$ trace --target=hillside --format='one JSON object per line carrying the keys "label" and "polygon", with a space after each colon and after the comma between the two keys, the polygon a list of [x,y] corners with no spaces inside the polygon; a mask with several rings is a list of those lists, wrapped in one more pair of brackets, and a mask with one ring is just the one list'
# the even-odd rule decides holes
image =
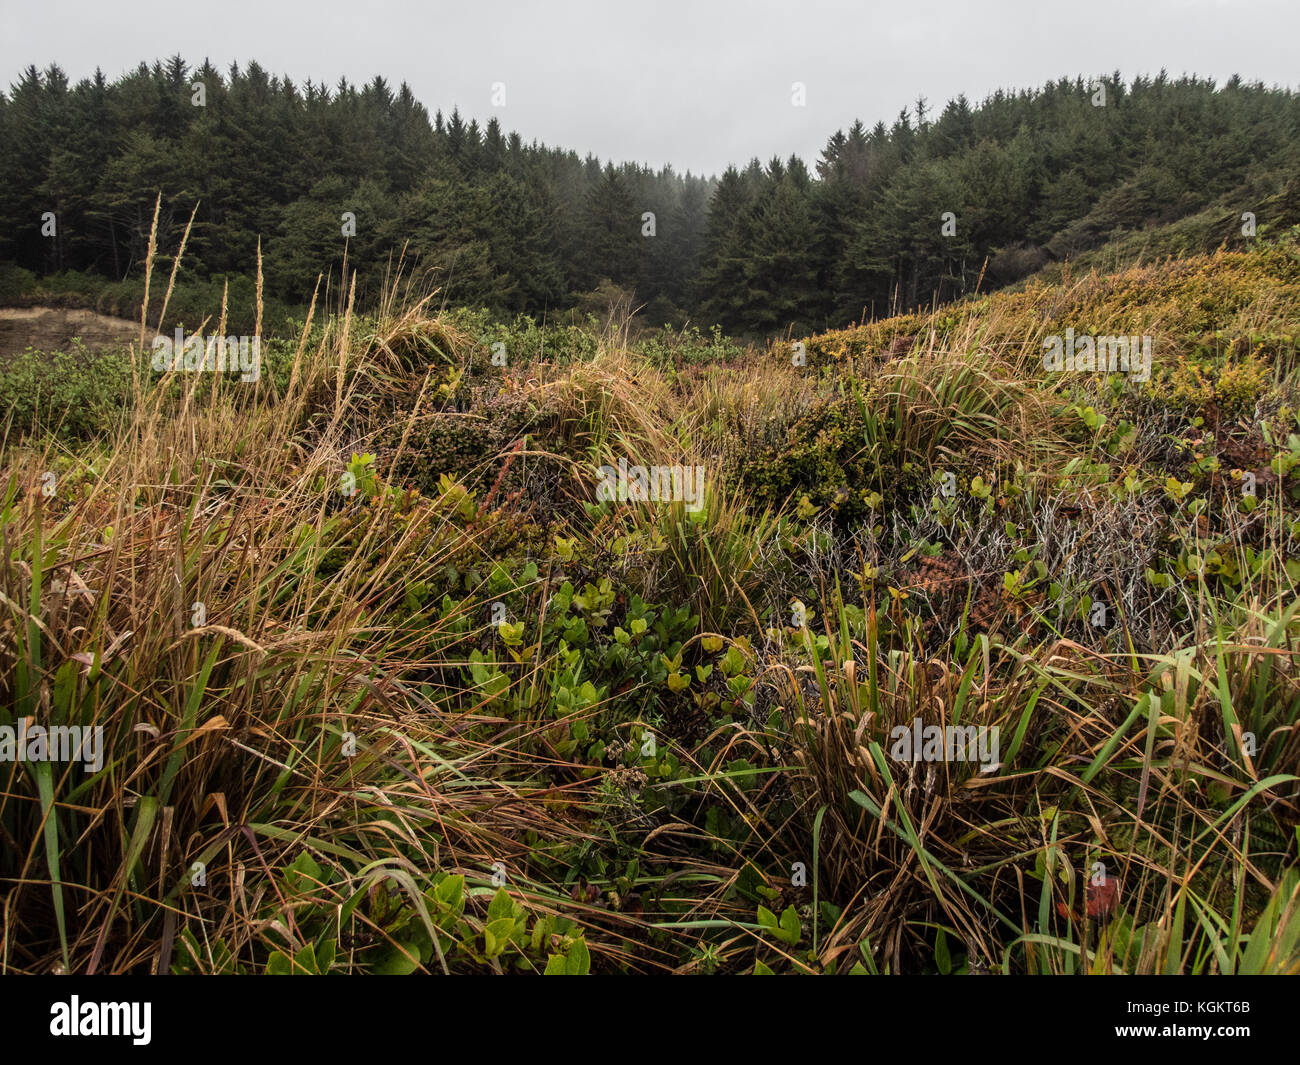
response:
{"label": "hillside", "polygon": [[[20,408],[4,443],[2,702],[43,720],[104,726],[103,771],[6,769],[0,877],[9,884],[8,965],[19,970],[238,972],[1300,972],[1300,599],[1300,402],[1293,373],[1300,314],[1300,248],[1294,231],[1275,231],[1245,248],[1108,273],[1085,272],[849,329],[754,347],[686,328],[630,339],[628,324],[544,326],[446,310],[396,284],[375,313],[316,313],[296,341],[263,344],[259,377],[149,370],[149,351],[103,360],[92,381],[47,375],[55,357],[33,352],[0,379],[0,393],[50,396]],[[1044,369],[1055,336],[1083,361],[1083,338],[1136,337],[1131,373]]]}

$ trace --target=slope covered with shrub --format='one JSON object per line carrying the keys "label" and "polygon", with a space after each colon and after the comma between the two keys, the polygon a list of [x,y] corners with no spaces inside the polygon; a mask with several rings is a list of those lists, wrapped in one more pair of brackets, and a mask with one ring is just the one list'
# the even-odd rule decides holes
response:
{"label": "slope covered with shrub", "polygon": [[[4,970],[411,972],[1295,972],[1300,966],[1300,623],[1297,612],[1300,429],[1293,366],[1300,250],[1291,239],[1113,275],[1091,274],[768,348],[742,348],[717,335],[554,329],[446,313],[397,289],[376,315],[314,314],[297,344],[268,348],[260,381],[150,371],[140,349],[127,361],[122,406],[70,427],[56,403],[5,437],[0,642],[3,718],[104,726],[104,768],[26,762],[0,765]],[[1154,335],[1152,379],[1043,372],[1043,339],[1065,331]],[[894,730],[922,724],[999,729],[995,763],[900,760]],[[599,499],[600,466],[702,466],[701,496],[660,502]]]}

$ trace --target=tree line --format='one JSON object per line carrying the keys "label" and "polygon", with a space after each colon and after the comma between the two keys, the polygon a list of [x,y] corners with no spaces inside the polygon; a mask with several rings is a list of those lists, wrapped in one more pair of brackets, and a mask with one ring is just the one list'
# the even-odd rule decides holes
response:
{"label": "tree line", "polygon": [[796,156],[730,168],[717,178],[601,160],[504,132],[499,123],[428,112],[405,84],[296,84],[253,63],[225,71],[173,57],[108,80],[101,71],[73,85],[58,67],[27,69],[0,101],[0,260],[42,274],[78,271],[119,280],[141,271],[157,196],[161,192],[160,246],[173,249],[197,204],[181,279],[248,277],[261,239],[268,294],[287,302],[306,302],[321,272],[338,273],[345,253],[363,291],[375,294],[398,253],[434,270],[446,300],[507,314],[567,308],[606,281],[632,292],[652,325],[691,319],[743,335],[831,327],[1014,280],[1126,232],[1189,215],[1239,189],[1263,188],[1300,168],[1300,98],[1290,90],[1189,76],[1064,78],[1037,89],[995,93],[976,106],[959,96],[936,114],[922,98],[892,121],[834,132],[811,168]]}

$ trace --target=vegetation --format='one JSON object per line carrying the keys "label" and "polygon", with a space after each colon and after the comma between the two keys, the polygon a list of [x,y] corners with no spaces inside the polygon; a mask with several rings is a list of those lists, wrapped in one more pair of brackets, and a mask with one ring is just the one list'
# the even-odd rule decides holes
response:
{"label": "vegetation", "polygon": [[718,324],[734,336],[831,329],[1014,282],[1046,268],[1100,254],[1106,268],[1147,257],[1246,246],[1242,215],[1251,213],[1259,237],[1273,236],[1300,222],[1300,103],[1291,91],[1231,79],[1221,85],[1197,77],[1061,79],[1034,90],[997,93],[977,105],[961,97],[935,109],[922,98],[893,121],[833,132],[818,160],[755,160],[715,178],[584,158],[451,113],[430,116],[406,86],[296,84],[253,63],[222,73],[206,62],[192,69],[179,55],[109,81],[100,73],[73,86],[60,68],[29,69],[0,101],[0,277],[0,301],[48,302],[50,294],[134,318],[144,297],[141,275],[156,197],[161,193],[160,246],[175,250],[187,226],[190,235],[172,306],[189,329],[231,289],[237,331],[244,332],[260,255],[264,258],[266,319],[275,332],[311,298],[319,272],[337,284],[346,263],[365,307],[377,301],[401,258],[433,273],[446,304],[547,319],[615,288],[631,293],[651,327]]}
{"label": "vegetation", "polygon": [[[346,300],[307,310],[297,339],[265,346],[261,377],[152,371],[146,339],[167,308],[142,321],[140,345],[93,371],[119,380],[121,401],[87,409],[69,371],[9,419],[0,474],[0,720],[104,727],[103,769],[42,761],[0,762],[3,971],[349,972],[1252,973],[1300,971],[1300,406],[1294,369],[1300,250],[1294,229],[1241,250],[1061,279],[789,342],[742,345],[713,330],[636,331],[618,318],[557,323],[450,310],[397,277],[371,313]],[[1043,338],[1070,329],[1154,336],[1151,377],[1043,371]],[[997,762],[899,760],[894,736],[916,723],[999,730]],[[699,497],[641,501],[600,498],[600,468],[702,466]],[[0,380],[7,403],[31,395],[45,357],[32,351]],[[215,321],[264,315],[259,277],[247,304],[209,307]],[[144,276],[169,300],[150,228]]]}

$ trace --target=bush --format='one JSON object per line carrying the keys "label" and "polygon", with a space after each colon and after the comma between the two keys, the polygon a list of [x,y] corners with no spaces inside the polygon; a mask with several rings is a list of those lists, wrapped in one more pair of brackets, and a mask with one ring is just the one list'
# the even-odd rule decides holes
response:
{"label": "bush", "polygon": [[62,439],[85,439],[114,427],[131,396],[132,379],[130,359],[123,349],[114,349],[98,353],[89,352],[78,340],[69,352],[43,353],[29,348],[0,369],[0,401],[11,413],[11,430],[24,437],[40,428],[56,429]]}

